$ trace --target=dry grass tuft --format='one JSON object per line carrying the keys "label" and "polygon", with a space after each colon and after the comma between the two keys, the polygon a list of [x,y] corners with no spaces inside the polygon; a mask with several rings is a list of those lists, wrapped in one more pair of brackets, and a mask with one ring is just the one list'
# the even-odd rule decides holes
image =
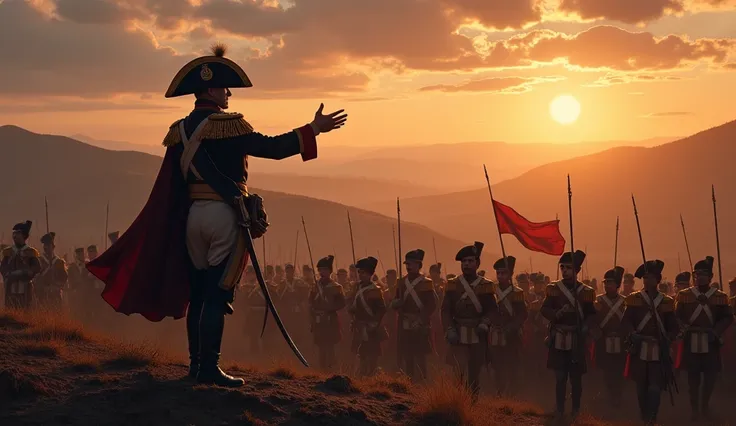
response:
{"label": "dry grass tuft", "polygon": [[56,340],[71,342],[80,342],[88,340],[81,323],[61,313],[54,311],[41,311],[22,312],[14,314],[19,321],[29,325],[21,336],[31,340],[45,341]]}
{"label": "dry grass tuft", "polygon": [[294,379],[303,377],[306,371],[298,364],[289,359],[280,359],[274,361],[268,371],[268,374],[273,377],[284,379]]}
{"label": "dry grass tuft", "polygon": [[297,377],[297,373],[292,369],[288,367],[278,367],[272,370],[268,373],[273,377],[284,379],[293,379]]}
{"label": "dry grass tuft", "polygon": [[261,420],[257,418],[248,411],[244,411],[242,415],[240,416],[240,420],[244,426],[264,426],[268,424],[266,423]]}
{"label": "dry grass tuft", "polygon": [[105,361],[104,364],[112,368],[125,369],[130,369],[157,365],[163,363],[162,355],[157,347],[145,342],[140,343],[127,343],[119,344],[112,348],[112,351],[115,355]]}
{"label": "dry grass tuft", "polygon": [[0,312],[0,328],[7,328],[16,330],[23,329],[29,326],[29,324],[24,316],[22,311],[8,309]]}
{"label": "dry grass tuft", "polygon": [[437,379],[417,391],[418,400],[411,412],[416,424],[420,426],[445,425],[473,425],[473,413],[472,394],[463,384],[447,375],[440,375]]}
{"label": "dry grass tuft", "polygon": [[381,371],[373,376],[358,379],[358,386],[363,392],[380,391],[388,391],[399,394],[410,394],[413,385],[410,378],[404,374],[401,374],[393,376],[388,374],[383,371]]}
{"label": "dry grass tuft", "polygon": [[30,341],[24,342],[18,345],[17,349],[20,354],[24,355],[37,357],[56,358],[61,354],[65,346],[64,341],[54,340],[50,340],[48,341]]}
{"label": "dry grass tuft", "polygon": [[0,371],[0,401],[6,401],[50,395],[52,394],[52,386],[47,383],[43,378],[27,371],[16,368],[10,368]]}
{"label": "dry grass tuft", "polygon": [[102,370],[101,364],[98,358],[85,354],[75,354],[77,355],[64,357],[70,362],[69,369],[75,372],[82,373],[87,373],[98,372]]}

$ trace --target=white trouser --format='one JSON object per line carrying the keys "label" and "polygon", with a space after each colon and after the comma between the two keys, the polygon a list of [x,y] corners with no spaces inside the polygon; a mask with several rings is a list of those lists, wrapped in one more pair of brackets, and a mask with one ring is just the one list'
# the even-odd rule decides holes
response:
{"label": "white trouser", "polygon": [[233,208],[221,201],[195,200],[191,206],[188,214],[186,232],[186,243],[188,252],[195,268],[201,270],[220,264],[234,249],[237,241],[238,233],[236,213]]}

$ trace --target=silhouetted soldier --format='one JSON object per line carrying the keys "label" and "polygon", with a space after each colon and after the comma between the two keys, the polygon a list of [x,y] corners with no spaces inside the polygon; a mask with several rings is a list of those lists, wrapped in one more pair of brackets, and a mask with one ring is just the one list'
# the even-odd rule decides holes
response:
{"label": "silhouetted soldier", "polygon": [[678,274],[675,279],[675,289],[676,293],[677,293],[690,287],[691,276],[690,272],[685,271]]}
{"label": "silhouetted soldier", "polygon": [[34,279],[40,271],[39,254],[37,250],[27,244],[32,224],[31,220],[14,225],[12,232],[13,244],[2,251],[0,262],[0,273],[3,277],[5,285],[5,308],[30,309],[33,305]]}
{"label": "silhouetted soldier", "polygon": [[520,287],[514,286],[512,280],[516,259],[512,255],[497,260],[493,266],[497,277],[495,292],[498,309],[492,316],[490,328],[490,350],[492,363],[496,377],[498,394],[506,396],[512,394],[519,379],[518,373],[521,361],[522,336],[524,324],[528,316],[524,292]]}
{"label": "silhouetted soldier", "polygon": [[549,352],[546,367],[555,371],[556,384],[555,388],[557,417],[560,418],[564,415],[567,383],[569,377],[572,394],[572,414],[574,418],[579,413],[582,394],[582,375],[587,372],[587,366],[584,347],[589,323],[596,313],[594,306],[595,294],[593,289],[576,280],[586,255],[579,250],[574,253],[566,252],[561,256],[559,263],[562,280],[546,286],[546,297],[541,308],[541,314],[551,323],[548,341]]}
{"label": "silhouetted soldier", "polygon": [[626,297],[634,292],[634,288],[635,284],[634,277],[635,276],[630,273],[626,273],[624,274],[623,283],[623,288],[621,292],[622,296]]}
{"label": "silhouetted soldier", "polygon": [[623,375],[626,359],[626,353],[624,343],[625,336],[621,321],[622,321],[625,308],[625,298],[619,294],[625,268],[618,266],[605,273],[603,281],[604,293],[597,296],[595,306],[597,313],[597,318],[592,334],[596,337],[595,348],[595,357],[597,365],[603,372],[610,401],[615,409],[621,406],[624,379]]}
{"label": "silhouetted soldier", "polygon": [[309,302],[312,319],[312,331],[319,353],[319,365],[324,371],[334,367],[336,360],[335,346],[341,341],[341,327],[339,321],[338,312],[345,307],[346,301],[343,287],[330,278],[333,267],[334,256],[330,255],[319,260],[317,266],[319,277],[318,281],[313,287],[309,296]]}
{"label": "silhouetted soldier", "polygon": [[406,267],[407,275],[398,280],[395,296],[389,306],[398,312],[397,321],[398,347],[400,363],[399,368],[405,372],[413,381],[420,381],[427,378],[427,357],[432,351],[431,318],[437,308],[437,298],[432,281],[421,273],[425,253],[420,248],[406,253],[404,263]]}
{"label": "silhouetted soldier", "polygon": [[370,280],[379,261],[374,256],[357,260],[356,265],[359,282],[352,303],[348,309],[353,318],[351,325],[353,336],[351,348],[353,353],[358,355],[360,360],[359,374],[363,376],[373,375],[376,371],[378,364],[378,359],[381,354],[381,344],[388,338],[386,330],[382,323],[383,318],[386,311],[386,306],[382,291]]}
{"label": "silhouetted soldier", "polygon": [[688,383],[692,416],[692,420],[697,420],[700,414],[710,420],[710,411],[709,402],[715,386],[717,375],[722,367],[721,349],[725,332],[734,320],[727,294],[710,286],[713,276],[713,257],[709,256],[694,265],[694,286],[680,291],[677,295],[676,314],[681,323],[685,326],[683,346],[683,362],[688,374]]}
{"label": "silhouetted soldier", "polygon": [[[671,363],[662,364],[664,354],[669,357],[670,343],[680,331],[674,311],[674,299],[658,291],[658,285],[661,281],[664,264],[661,260],[653,260],[639,266],[634,276],[643,280],[643,290],[631,294],[625,298],[626,308],[622,322],[625,331],[631,331],[629,338],[631,345],[627,359],[627,374],[636,384],[639,405],[642,420],[651,423],[656,422],[661,400],[661,393],[668,386],[667,376],[671,372],[665,372],[665,368],[671,367]],[[659,346],[665,344],[665,349]]]}
{"label": "silhouetted soldier", "polygon": [[43,245],[43,252],[39,259],[40,263],[41,271],[36,278],[36,290],[39,297],[39,304],[48,308],[56,310],[61,310],[68,277],[68,273],[65,261],[55,254],[55,232],[50,232],[41,237],[41,241]]}
{"label": "silhouetted soldier", "polygon": [[445,329],[446,339],[450,346],[446,361],[456,369],[456,373],[465,378],[466,384],[472,392],[473,400],[477,400],[480,389],[479,378],[481,370],[488,361],[488,334],[490,330],[491,318],[498,309],[493,291],[493,283],[478,275],[482,250],[485,245],[481,242],[475,242],[474,245],[463,247],[457,254],[455,260],[461,263],[462,274],[448,281],[441,309],[443,325]]}
{"label": "silhouetted soldier", "polygon": [[249,345],[249,351],[253,354],[257,354],[261,353],[263,348],[261,336],[263,318],[267,308],[266,304],[265,297],[258,283],[255,271],[252,265],[247,265],[244,272],[243,282],[240,285],[238,297],[244,299],[244,304],[246,308],[245,317],[245,333],[248,339]]}

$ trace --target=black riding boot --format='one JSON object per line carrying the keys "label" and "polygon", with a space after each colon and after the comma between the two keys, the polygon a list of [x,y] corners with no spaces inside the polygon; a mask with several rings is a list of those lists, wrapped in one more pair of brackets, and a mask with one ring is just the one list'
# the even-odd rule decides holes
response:
{"label": "black riding boot", "polygon": [[190,278],[190,302],[186,319],[188,341],[190,360],[190,365],[188,377],[195,380],[199,371],[200,357],[200,339],[199,337],[200,329],[199,325],[205,297],[206,276],[207,270],[197,270],[193,268]]}
{"label": "black riding boot", "polygon": [[219,265],[208,269],[206,279],[207,290],[200,321],[200,366],[197,381],[203,384],[213,384],[226,387],[238,387],[244,384],[244,379],[230,376],[224,373],[219,366],[220,351],[226,313],[232,313],[233,291],[224,291],[218,285],[227,264],[227,259]]}

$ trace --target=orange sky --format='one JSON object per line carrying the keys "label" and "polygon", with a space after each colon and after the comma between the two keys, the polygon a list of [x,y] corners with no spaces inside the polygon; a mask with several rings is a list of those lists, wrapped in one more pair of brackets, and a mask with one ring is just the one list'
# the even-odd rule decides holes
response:
{"label": "orange sky", "polygon": [[[170,80],[182,65],[216,41],[225,41],[230,47],[228,56],[241,64],[254,82],[254,88],[235,90],[230,109],[243,113],[260,132],[275,134],[309,122],[320,101],[329,109],[345,107],[352,117],[343,131],[323,138],[325,144],[378,145],[495,140],[513,142],[626,140],[685,135],[734,119],[732,101],[736,86],[736,0],[375,0],[242,0],[235,2],[228,0],[0,0],[0,38],[20,41],[0,44],[0,54],[10,77],[0,82],[0,124],[15,124],[37,132],[64,134],[82,133],[95,138],[157,144],[170,123],[187,113],[191,99],[166,100],[162,96]],[[550,119],[549,102],[560,94],[573,94],[582,105],[582,114],[574,124],[563,126]]]}

